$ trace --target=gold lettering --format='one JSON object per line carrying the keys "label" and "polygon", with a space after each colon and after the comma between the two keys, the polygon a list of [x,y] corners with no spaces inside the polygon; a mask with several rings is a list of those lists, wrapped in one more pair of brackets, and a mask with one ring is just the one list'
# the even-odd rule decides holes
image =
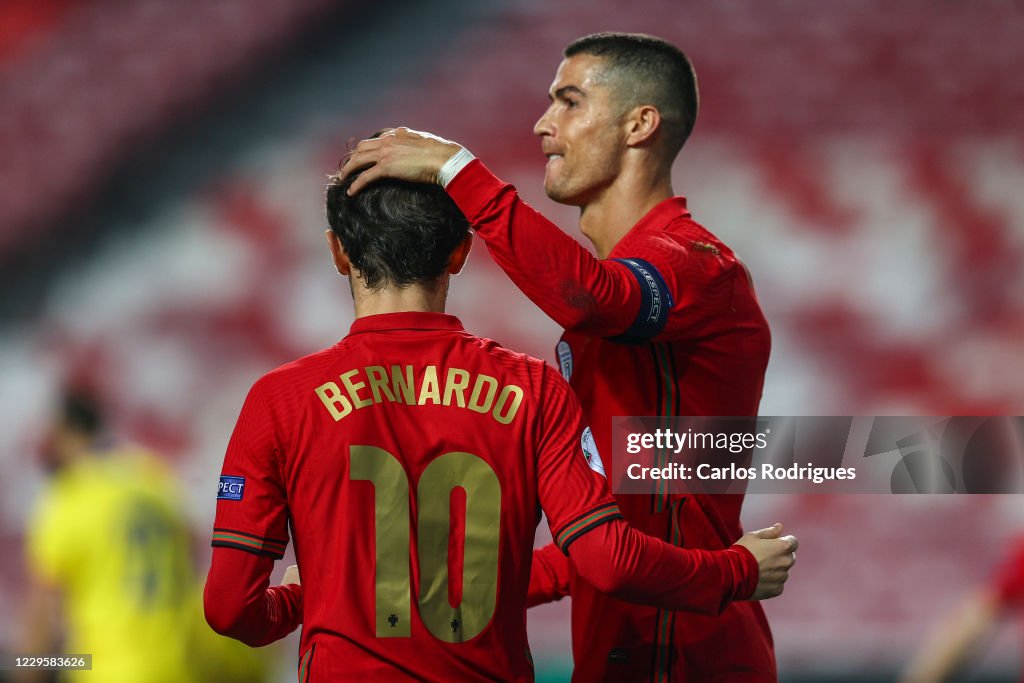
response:
{"label": "gold lettering", "polygon": [[426,366],[418,400],[418,405],[424,405],[428,398],[435,404],[439,404],[441,399],[436,366],[432,365]]}
{"label": "gold lettering", "polygon": [[341,375],[341,379],[356,408],[360,409],[367,406],[372,405],[373,401],[369,399],[363,399],[359,397],[358,390],[366,386],[364,382],[352,382],[351,377],[358,374],[359,370],[352,370]]}
{"label": "gold lettering", "polygon": [[[503,388],[495,404],[492,414],[495,420],[502,424],[508,424],[513,420],[517,413],[523,399],[523,390],[519,387],[515,385],[508,385]],[[512,395],[511,404],[503,415],[501,414],[503,406],[507,403]]]}
{"label": "gold lettering", "polygon": [[[456,368],[449,368],[445,386],[443,402],[443,406],[450,406],[453,394],[455,396],[457,406],[461,408],[465,408],[465,398],[464,394],[469,382],[469,373],[464,370]],[[460,377],[457,381],[456,376]]]}
{"label": "gold lettering", "polygon": [[351,447],[349,460],[350,478],[354,481],[371,481],[374,489],[375,543],[376,634],[378,638],[409,637],[411,633],[411,601],[409,555],[410,530],[409,513],[408,476],[401,463],[389,452],[372,446],[356,445]]}
{"label": "gold lettering", "polygon": [[[490,412],[491,408],[497,389],[497,380],[493,377],[481,373],[477,378],[469,401],[468,408],[476,412],[483,413]],[[480,402],[481,393],[484,385],[487,385],[487,393],[483,402]]]}
{"label": "gold lettering", "polygon": [[388,383],[387,372],[382,366],[366,366],[366,372],[368,377],[371,390],[374,398],[374,402],[378,403],[382,403],[381,390],[390,402],[395,402],[395,397],[390,388]]}
{"label": "gold lettering", "polygon": [[[429,365],[424,368],[418,395],[413,365],[392,365],[390,379],[385,367],[375,365],[342,373],[340,378],[344,391],[336,382],[327,382],[315,388],[315,392],[334,420],[339,421],[353,411],[387,400],[408,405],[425,405],[429,403],[466,408],[482,414],[490,413],[499,424],[510,424],[516,417],[524,399],[524,389],[515,385],[501,386],[495,377],[483,374],[473,376],[466,370],[459,368],[447,368],[442,392],[437,365]],[[366,390],[368,386],[373,398],[361,396],[360,392]],[[355,381],[360,372],[365,371],[366,381]],[[474,385],[467,401],[466,394],[472,380]]]}
{"label": "gold lettering", "polygon": [[[464,642],[478,635],[490,622],[496,607],[501,513],[501,486],[496,473],[482,458],[466,452],[451,452],[440,456],[428,464],[420,476],[416,494],[416,505],[418,512],[419,588],[418,605],[423,623],[436,638],[448,642]],[[461,603],[454,606],[449,602],[449,576],[448,550],[450,546],[451,512],[451,494],[455,487],[463,488],[466,496]]]}
{"label": "gold lettering", "polygon": [[406,365],[404,377],[400,366],[392,364],[391,368],[392,386],[396,394],[397,402],[409,405],[415,405],[414,394],[414,388],[413,369],[411,365]]}
{"label": "gold lettering", "polygon": [[314,390],[335,421],[338,421],[351,412],[352,406],[348,399],[343,396],[340,389],[336,383],[332,382],[327,382]]}

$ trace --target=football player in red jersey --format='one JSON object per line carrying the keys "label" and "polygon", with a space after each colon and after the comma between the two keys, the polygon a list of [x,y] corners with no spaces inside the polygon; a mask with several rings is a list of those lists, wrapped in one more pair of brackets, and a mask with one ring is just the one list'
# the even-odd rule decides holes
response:
{"label": "football player in red jersey", "polygon": [[1024,609],[1024,536],[1017,543],[1012,553],[998,570],[992,583],[970,594],[954,612],[938,627],[925,646],[913,661],[902,679],[903,683],[941,683],[949,679],[968,659],[982,639],[1002,616]]}
{"label": "football player in red jersey", "polygon": [[[567,383],[546,364],[465,332],[457,318],[444,314],[449,276],[461,269],[471,246],[467,220],[440,187],[391,181],[378,182],[353,198],[347,194],[348,183],[338,180],[328,188],[329,244],[338,272],[349,276],[357,317],[347,336],[336,345],[274,370],[256,382],[247,397],[226,454],[220,482],[213,539],[214,551],[203,603],[212,628],[253,645],[269,643],[302,624],[299,681],[390,681],[405,678],[428,681],[532,681],[525,611],[535,529],[543,509],[559,549],[582,578],[600,590],[633,600],[715,615],[732,602],[778,595],[795,558],[796,539],[780,536],[780,525],[743,537],[736,545],[715,551],[681,549],[632,529],[623,521],[610,492],[578,402]],[[282,555],[290,534],[303,582],[267,587],[274,561]]]}
{"label": "football player in red jersey", "polygon": [[[690,61],[676,46],[652,36],[608,33],[585,36],[568,46],[549,91],[551,103],[534,128],[547,159],[544,190],[555,201],[580,207],[580,229],[596,248],[598,259],[521,200],[513,187],[502,182],[460,145],[402,128],[358,145],[343,172],[363,171],[352,192],[381,177],[440,183],[464,212],[494,258],[520,289],[566,330],[556,348],[559,365],[581,401],[602,455],[611,457],[612,416],[756,416],[770,349],[770,334],[747,271],[733,251],[693,219],[683,197],[674,195],[671,166],[694,126],[698,105],[696,78]],[[571,593],[575,681],[776,681],[772,635],[758,603],[736,602],[714,617],[628,604],[595,590],[551,547],[536,552],[529,596],[532,605]],[[666,494],[616,496],[624,517],[638,529],[688,548],[724,549],[741,536],[741,495],[687,496]]]}

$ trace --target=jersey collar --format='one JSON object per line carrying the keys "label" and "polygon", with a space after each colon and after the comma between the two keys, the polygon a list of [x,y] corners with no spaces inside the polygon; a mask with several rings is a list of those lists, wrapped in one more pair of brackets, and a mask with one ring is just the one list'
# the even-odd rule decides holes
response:
{"label": "jersey collar", "polygon": [[440,313],[424,312],[397,312],[360,317],[353,322],[349,330],[349,335],[372,332],[395,330],[438,330],[463,331],[464,327],[458,318],[454,316]]}
{"label": "jersey collar", "polygon": [[688,210],[686,198],[681,196],[674,196],[659,202],[633,226],[613,248],[608,257],[615,257],[617,248],[631,235],[645,232],[651,229],[660,230],[673,221],[679,218],[690,218],[691,214]]}
{"label": "jersey collar", "polygon": [[652,225],[661,227],[673,220],[679,218],[686,218],[690,217],[690,213],[687,208],[687,201],[685,197],[679,196],[673,196],[658,203],[641,218],[634,227],[634,229],[648,227]]}

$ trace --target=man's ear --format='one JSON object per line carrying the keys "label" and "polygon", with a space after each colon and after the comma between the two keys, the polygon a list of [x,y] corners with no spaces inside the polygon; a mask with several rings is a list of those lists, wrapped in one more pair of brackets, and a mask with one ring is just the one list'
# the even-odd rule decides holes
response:
{"label": "man's ear", "polygon": [[325,234],[331,254],[337,270],[340,275],[346,276],[350,276],[352,267],[348,256],[338,237],[331,229],[326,229]]}
{"label": "man's ear", "polygon": [[458,274],[463,268],[467,260],[472,247],[473,238],[471,232],[467,232],[466,236],[456,247],[453,251],[449,260],[447,272],[451,274]]}
{"label": "man's ear", "polygon": [[626,144],[631,147],[641,146],[652,142],[654,136],[661,126],[660,112],[655,107],[648,105],[640,105],[627,113],[624,121],[626,138]]}

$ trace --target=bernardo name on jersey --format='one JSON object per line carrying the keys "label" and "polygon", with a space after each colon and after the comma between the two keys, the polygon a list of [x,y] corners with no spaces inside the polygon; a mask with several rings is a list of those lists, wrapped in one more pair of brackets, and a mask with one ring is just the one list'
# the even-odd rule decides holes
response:
{"label": "bernardo name on jersey", "polygon": [[413,365],[391,365],[389,374],[385,367],[373,365],[344,372],[339,376],[340,383],[329,381],[315,388],[315,392],[333,419],[339,421],[356,410],[380,403],[385,400],[410,405],[424,405],[428,403],[463,408],[483,414],[489,414],[500,424],[510,424],[516,416],[523,400],[523,388],[513,384],[501,386],[496,378],[485,374],[473,374],[463,369],[453,367],[439,370],[436,365],[427,365],[417,374]]}

